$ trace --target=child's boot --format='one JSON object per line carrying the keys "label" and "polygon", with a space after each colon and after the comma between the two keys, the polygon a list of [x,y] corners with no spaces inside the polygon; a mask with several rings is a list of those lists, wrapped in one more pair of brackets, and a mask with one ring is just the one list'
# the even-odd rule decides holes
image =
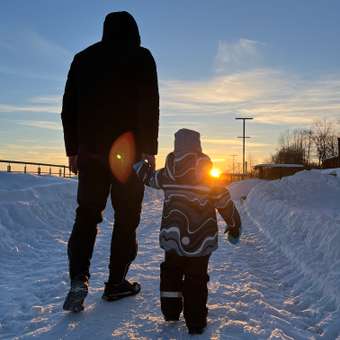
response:
{"label": "child's boot", "polygon": [[163,314],[166,321],[178,321],[183,308],[182,284],[182,274],[179,268],[171,266],[164,261],[161,265],[161,272],[160,291],[161,309]]}

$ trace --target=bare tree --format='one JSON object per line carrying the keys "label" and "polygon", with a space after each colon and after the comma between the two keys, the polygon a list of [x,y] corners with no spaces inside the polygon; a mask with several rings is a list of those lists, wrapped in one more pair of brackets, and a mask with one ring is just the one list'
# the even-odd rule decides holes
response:
{"label": "bare tree", "polygon": [[314,122],[311,128],[288,130],[283,133],[279,136],[279,147],[275,154],[272,157],[272,162],[277,163],[299,163],[309,167],[316,166],[315,162],[317,158],[318,166],[320,166],[322,161],[326,159],[337,155],[340,150],[338,150],[338,143],[335,129],[339,126],[339,121],[331,120],[325,118]]}
{"label": "bare tree", "polygon": [[326,119],[315,121],[312,128],[313,130],[313,140],[315,147],[319,165],[320,165],[322,161],[328,158],[336,155],[337,147],[337,140],[333,122],[325,118]]}
{"label": "bare tree", "polygon": [[303,164],[307,165],[310,163],[311,159],[312,141],[313,143],[312,135],[312,131],[309,129],[295,129],[293,130],[288,130],[281,134],[279,138],[279,148],[276,153],[272,157],[272,161],[275,163],[288,163]]}

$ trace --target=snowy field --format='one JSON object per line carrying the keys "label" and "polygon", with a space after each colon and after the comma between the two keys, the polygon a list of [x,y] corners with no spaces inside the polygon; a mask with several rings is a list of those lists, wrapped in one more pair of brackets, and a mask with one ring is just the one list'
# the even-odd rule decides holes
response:
{"label": "snowy field", "polygon": [[[221,232],[219,248],[212,257],[210,268],[208,327],[203,335],[195,338],[203,339],[340,339],[340,178],[317,171],[306,171],[282,180],[266,182],[256,180],[234,183],[230,189],[235,201],[248,194],[247,199],[238,201],[243,223],[243,235],[240,244],[236,246],[229,245]],[[98,236],[92,266],[91,286],[84,313],[75,315],[63,312],[62,305],[68,286],[66,247],[74,217],[76,181],[27,175],[0,173],[0,339],[20,339],[33,337],[37,339],[136,339],[189,339],[183,319],[176,323],[165,323],[161,317],[158,294],[159,274],[159,265],[162,260],[162,253],[158,246],[158,233],[162,204],[162,194],[151,189],[146,191],[142,220],[139,229],[139,254],[130,271],[129,279],[139,281],[143,287],[139,295],[111,303],[102,301],[103,282],[107,279],[107,269],[112,221],[112,209],[108,206]],[[220,220],[221,231],[224,226]]]}

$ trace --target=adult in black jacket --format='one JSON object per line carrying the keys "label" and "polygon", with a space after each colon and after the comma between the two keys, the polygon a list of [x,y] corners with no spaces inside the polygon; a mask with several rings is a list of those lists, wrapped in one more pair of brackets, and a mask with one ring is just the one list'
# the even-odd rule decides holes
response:
{"label": "adult in black jacket", "polygon": [[[81,310],[83,301],[87,294],[90,262],[97,232],[97,224],[103,220],[101,214],[105,207],[109,193],[116,216],[112,236],[109,279],[106,284],[103,299],[112,300],[139,292],[140,288],[138,283],[129,283],[125,278],[130,264],[137,255],[136,229],[139,223],[144,188],[133,172],[127,174],[123,182],[113,175],[109,165],[110,150],[119,137],[127,133],[133,137],[135,149],[132,163],[142,158],[146,159],[154,166],[155,155],[157,151],[158,122],[159,118],[159,101],[156,66],[150,51],[140,46],[140,38],[137,24],[132,16],[126,12],[115,12],[107,15],[105,20],[102,40],[79,53],[75,56],[70,68],[63,98],[62,118],[66,150],[71,170],[75,173],[79,173],[76,219],[68,245],[69,266],[71,282],[71,288],[64,305],[64,309],[76,311]],[[125,172],[130,170],[129,165]]]}

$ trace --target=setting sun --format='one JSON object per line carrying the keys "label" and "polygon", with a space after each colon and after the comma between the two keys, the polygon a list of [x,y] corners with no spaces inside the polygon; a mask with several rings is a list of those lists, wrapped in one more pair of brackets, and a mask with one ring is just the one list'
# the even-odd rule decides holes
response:
{"label": "setting sun", "polygon": [[210,172],[210,176],[215,177],[213,178],[217,178],[220,177],[221,173],[221,170],[217,168],[212,168]]}

